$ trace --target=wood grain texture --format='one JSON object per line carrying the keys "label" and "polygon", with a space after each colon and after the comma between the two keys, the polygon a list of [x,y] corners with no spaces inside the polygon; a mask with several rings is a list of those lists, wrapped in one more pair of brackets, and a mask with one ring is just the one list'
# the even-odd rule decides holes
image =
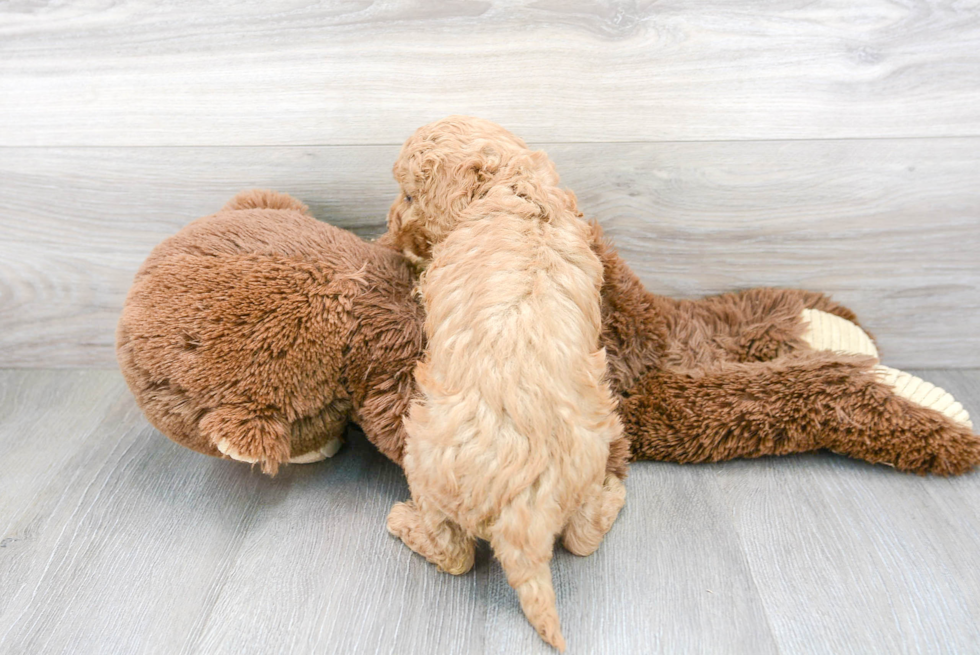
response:
{"label": "wood grain texture", "polygon": [[[977,473],[954,479],[921,478],[874,468],[851,459],[807,456],[788,461],[772,459],[764,463],[738,462],[719,468],[717,481],[743,543],[748,563],[781,652],[817,652],[843,654],[972,652],[980,641],[980,586],[976,572],[980,549],[980,479]],[[973,408],[980,404],[980,376],[977,372],[917,371],[918,375],[945,388]]]}
{"label": "wood grain texture", "polygon": [[[0,652],[125,654],[168,653],[548,653],[521,615],[514,593],[484,545],[473,572],[456,578],[439,572],[386,533],[383,523],[390,505],[408,494],[402,474],[355,431],[335,459],[315,465],[289,467],[272,480],[239,463],[208,458],[172,444],[144,422],[116,371],[2,371],[0,375]],[[974,572],[980,551],[980,473],[955,479],[917,478],[826,453],[712,465],[636,464],[631,470],[626,508],[596,555],[579,559],[559,549],[552,565],[569,653],[898,653],[971,652],[980,637],[980,585]],[[980,371],[917,371],[947,389],[980,416]]]}
{"label": "wood grain texture", "polygon": [[[980,273],[980,138],[954,139],[633,144],[540,144],[556,161],[565,184],[576,191],[586,214],[598,220],[651,292],[689,297],[755,286],[799,287],[828,292],[854,309],[879,339],[885,361],[894,366],[980,367]],[[0,148],[0,335],[0,366],[112,366],[114,326],[134,273],[153,246],[195,218],[218,210],[236,191],[255,186],[286,190],[310,204],[317,217],[370,238],[382,232],[387,208],[397,191],[390,174],[396,146],[261,148]]]}
{"label": "wood grain texture", "polygon": [[163,3],[150,0],[51,4],[17,0],[0,4],[0,145],[241,145],[398,144],[417,126],[455,112],[492,118],[536,142],[774,139],[980,135],[980,13],[976,0],[842,0],[750,2],[706,0],[693,7],[683,0],[638,1],[540,0],[535,2],[467,0],[437,3],[420,0],[270,3]]}
{"label": "wood grain texture", "polygon": [[[779,653],[737,533],[716,489],[704,480],[714,474],[709,468],[685,467],[645,462],[631,468],[625,508],[595,555],[580,559],[558,548],[552,566],[558,607],[570,653],[613,655],[624,653],[745,653],[774,654]],[[516,653],[554,654],[526,625],[517,600],[498,563],[493,560],[487,611],[486,652],[501,655]]]}

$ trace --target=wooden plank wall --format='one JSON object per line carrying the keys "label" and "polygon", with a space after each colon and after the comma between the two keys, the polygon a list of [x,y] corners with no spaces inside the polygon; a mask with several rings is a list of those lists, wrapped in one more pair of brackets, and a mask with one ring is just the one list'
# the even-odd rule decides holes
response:
{"label": "wooden plank wall", "polygon": [[574,2],[395,1],[373,2],[182,4],[134,0],[55,4],[16,2],[0,4],[0,367],[112,367],[114,324],[133,273],[152,246],[197,216],[212,212],[239,189],[260,185],[293,193],[312,206],[318,217],[371,237],[382,231],[385,209],[396,191],[389,172],[399,144],[417,126],[447,114],[466,113],[494,119],[548,151],[589,215],[599,220],[652,291],[688,297],[757,285],[797,286],[830,292],[854,308],[879,338],[887,361],[901,367],[980,367],[980,135],[980,6],[975,1],[901,0]]}

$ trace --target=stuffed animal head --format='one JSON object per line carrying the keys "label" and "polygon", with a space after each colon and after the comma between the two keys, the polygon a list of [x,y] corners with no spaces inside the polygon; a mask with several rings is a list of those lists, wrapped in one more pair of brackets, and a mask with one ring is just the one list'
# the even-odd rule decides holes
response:
{"label": "stuffed animal head", "polygon": [[444,239],[458,224],[466,208],[496,187],[503,186],[513,193],[519,193],[518,185],[533,183],[556,187],[558,176],[552,163],[543,152],[531,151],[522,140],[495,123],[481,119],[462,116],[452,116],[419,128],[404,144],[392,172],[402,191],[388,213],[388,233],[381,239],[381,243],[396,248],[417,264],[430,258],[432,247]]}

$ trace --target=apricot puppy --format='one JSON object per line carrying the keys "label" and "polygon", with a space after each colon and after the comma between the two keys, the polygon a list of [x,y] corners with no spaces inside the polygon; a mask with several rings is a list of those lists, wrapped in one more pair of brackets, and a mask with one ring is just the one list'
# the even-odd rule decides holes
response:
{"label": "apricot puppy", "polygon": [[408,435],[404,464],[413,500],[395,505],[388,518],[388,530],[444,571],[460,575],[472,567],[476,537],[489,540],[531,623],[547,643],[564,650],[549,564],[557,535],[571,552],[585,556],[596,549],[624,504],[625,490],[619,479],[605,474],[610,444],[623,433],[605,377],[605,352],[599,348],[602,264],[591,247],[591,228],[579,216],[574,195],[557,187],[558,175],[544,153],[530,151],[522,141],[494,123],[465,117],[452,117],[421,128],[406,143],[393,170],[403,192],[390,211],[385,241],[402,249],[424,269],[419,286],[426,311],[427,352],[415,371],[421,398],[413,402],[405,424]]}

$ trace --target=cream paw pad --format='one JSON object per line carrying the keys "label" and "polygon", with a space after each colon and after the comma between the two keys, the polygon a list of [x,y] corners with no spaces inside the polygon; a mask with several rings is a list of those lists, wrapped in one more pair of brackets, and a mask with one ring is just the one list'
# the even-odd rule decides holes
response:
{"label": "cream paw pad", "polygon": [[801,338],[815,350],[825,350],[851,354],[866,355],[879,359],[878,351],[873,341],[859,326],[841,317],[815,309],[804,309],[801,318],[807,326]]}
{"label": "cream paw pad", "polygon": [[334,456],[339,450],[343,443],[341,438],[337,437],[332,439],[318,449],[306,453],[295,457],[291,457],[288,461],[293,464],[300,464],[315,463]]}
{"label": "cream paw pad", "polygon": [[[820,310],[804,309],[801,317],[807,326],[801,338],[815,350],[826,350],[849,354],[868,355],[878,359],[878,351],[870,338],[860,327],[841,317]],[[892,388],[895,394],[923,407],[939,412],[955,422],[972,429],[972,424],[967,410],[946,391],[909,373],[877,364],[874,370],[880,381]]]}
{"label": "cream paw pad", "polygon": [[934,410],[946,416],[955,422],[972,429],[973,425],[968,413],[962,405],[949,393],[937,386],[909,373],[885,366],[879,365],[874,367],[875,372],[881,382],[892,387],[895,394],[921,406]]}
{"label": "cream paw pad", "polygon": [[[336,454],[342,445],[343,441],[339,437],[330,440],[320,448],[289,459],[288,462],[294,464],[303,464],[319,462]],[[225,439],[219,441],[216,445],[218,449],[221,453],[234,460],[252,464],[258,463],[258,459],[244,454],[240,452],[233,446],[229,440]]]}
{"label": "cream paw pad", "polygon": [[253,464],[258,462],[258,458],[249,456],[239,451],[236,447],[232,445],[231,441],[227,439],[221,439],[216,444],[217,449],[226,456],[236,461],[238,461]]}

